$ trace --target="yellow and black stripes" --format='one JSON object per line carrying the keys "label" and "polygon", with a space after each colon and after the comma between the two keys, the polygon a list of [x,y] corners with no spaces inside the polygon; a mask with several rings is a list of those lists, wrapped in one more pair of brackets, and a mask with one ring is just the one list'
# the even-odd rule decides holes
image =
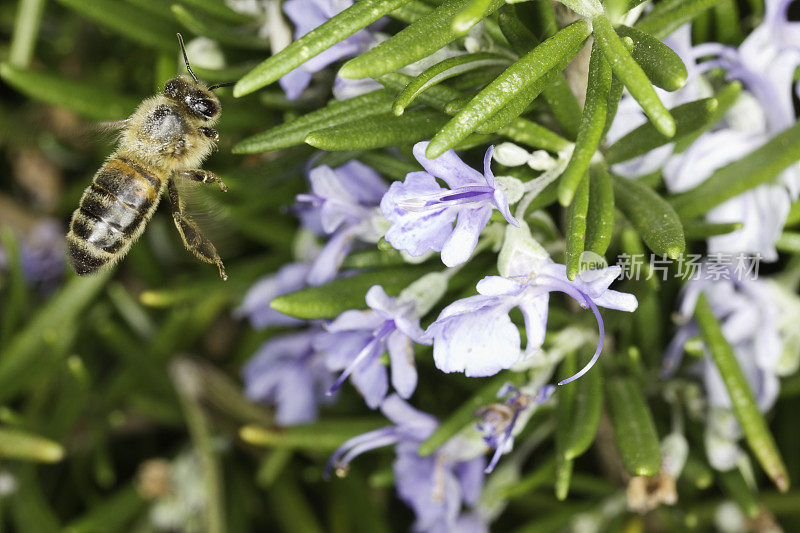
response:
{"label": "yellow and black stripes", "polygon": [[138,164],[120,157],[114,157],[105,164],[94,177],[92,185],[85,191],[78,208],[73,215],[68,236],[68,255],[76,272],[81,275],[93,273],[124,253],[141,231],[157,205],[162,186],[162,180]]}

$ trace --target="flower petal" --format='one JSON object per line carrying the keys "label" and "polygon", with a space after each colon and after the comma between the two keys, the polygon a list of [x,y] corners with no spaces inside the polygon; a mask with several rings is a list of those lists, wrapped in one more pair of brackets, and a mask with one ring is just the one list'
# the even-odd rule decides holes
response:
{"label": "flower petal", "polygon": [[444,264],[449,267],[457,266],[467,261],[473,253],[481,232],[488,222],[492,209],[486,205],[476,209],[465,209],[461,210],[454,230],[442,248],[441,257]]}
{"label": "flower petal", "polygon": [[417,371],[414,362],[414,356],[411,340],[405,335],[399,331],[395,331],[389,335],[387,342],[387,346],[390,357],[391,371],[391,382],[393,387],[402,398],[409,398],[413,393],[417,384]]}
{"label": "flower petal", "polygon": [[356,229],[350,228],[345,230],[341,230],[333,234],[322,250],[316,258],[308,274],[306,280],[309,285],[316,286],[329,282],[335,278],[341,264],[349,251],[355,237]]}
{"label": "flower petal", "polygon": [[380,362],[380,356],[373,357],[359,365],[350,376],[350,381],[363,397],[368,407],[374,409],[380,406],[388,391],[388,380],[386,367]]}
{"label": "flower petal", "polygon": [[418,142],[413,149],[414,156],[427,172],[436,177],[441,179],[446,182],[451,189],[469,185],[483,185],[486,181],[482,174],[469,166],[460,159],[453,149],[449,150],[440,156],[434,159],[428,159],[424,154],[430,142]]}
{"label": "flower petal", "polygon": [[480,311],[459,315],[437,321],[428,328],[434,339],[434,360],[437,368],[445,372],[463,372],[470,377],[490,376],[513,365],[520,357],[520,336],[517,326],[513,324],[504,309],[491,307]]}

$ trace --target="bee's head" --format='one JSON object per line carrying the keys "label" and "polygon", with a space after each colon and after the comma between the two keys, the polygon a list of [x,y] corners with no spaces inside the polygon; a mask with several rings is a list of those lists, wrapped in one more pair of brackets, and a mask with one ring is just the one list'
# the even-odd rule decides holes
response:
{"label": "bee's head", "polygon": [[200,83],[191,69],[181,34],[177,35],[188,73],[192,76],[179,76],[170,80],[166,83],[164,93],[167,97],[184,106],[189,113],[204,121],[216,119],[221,111],[219,99],[210,91],[217,85],[209,88]]}
{"label": "bee's head", "polygon": [[206,121],[216,119],[219,115],[221,111],[221,106],[218,98],[207,88],[201,84],[185,76],[179,76],[168,81],[165,86],[164,93],[170,99],[184,106],[190,113],[198,118]]}

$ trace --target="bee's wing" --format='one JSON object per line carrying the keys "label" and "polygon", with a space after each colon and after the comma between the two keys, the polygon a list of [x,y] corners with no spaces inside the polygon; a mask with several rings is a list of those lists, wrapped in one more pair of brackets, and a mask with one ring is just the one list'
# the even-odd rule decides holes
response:
{"label": "bee's wing", "polygon": [[119,140],[120,132],[129,124],[130,118],[116,121],[93,122],[83,125],[79,130],[80,137],[87,137],[104,142],[115,143]]}
{"label": "bee's wing", "polygon": [[116,132],[124,128],[129,122],[131,118],[127,118],[122,120],[97,122],[93,124],[93,128],[97,131],[108,132]]}

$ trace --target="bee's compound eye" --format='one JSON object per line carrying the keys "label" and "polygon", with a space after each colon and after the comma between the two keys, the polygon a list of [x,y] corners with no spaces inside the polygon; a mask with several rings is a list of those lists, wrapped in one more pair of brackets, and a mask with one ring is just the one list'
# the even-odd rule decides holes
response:
{"label": "bee's compound eye", "polygon": [[189,106],[194,112],[207,118],[215,117],[219,111],[217,104],[211,100],[204,98],[194,98],[189,102]]}

